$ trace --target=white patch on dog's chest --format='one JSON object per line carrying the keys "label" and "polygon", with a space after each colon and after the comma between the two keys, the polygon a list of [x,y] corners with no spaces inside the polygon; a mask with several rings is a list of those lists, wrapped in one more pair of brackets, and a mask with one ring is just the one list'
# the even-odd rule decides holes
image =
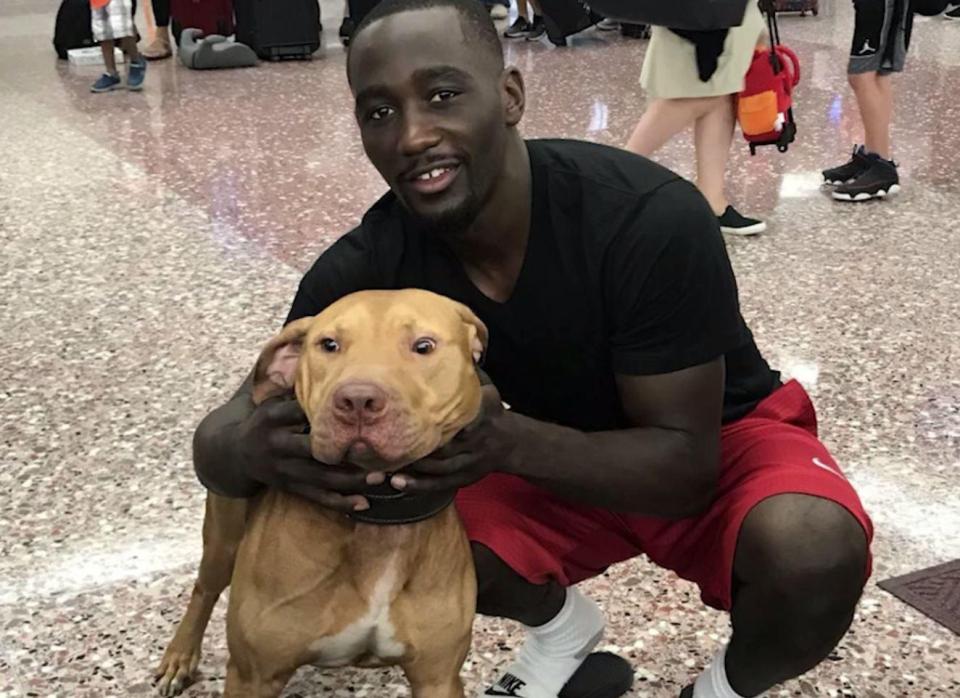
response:
{"label": "white patch on dog's chest", "polygon": [[380,578],[376,583],[370,596],[367,612],[335,635],[324,637],[313,642],[308,649],[316,655],[312,663],[321,667],[336,667],[347,666],[364,657],[374,657],[386,660],[397,659],[404,655],[406,647],[395,638],[395,629],[390,619],[390,610],[397,579],[397,565],[394,557],[388,561]]}

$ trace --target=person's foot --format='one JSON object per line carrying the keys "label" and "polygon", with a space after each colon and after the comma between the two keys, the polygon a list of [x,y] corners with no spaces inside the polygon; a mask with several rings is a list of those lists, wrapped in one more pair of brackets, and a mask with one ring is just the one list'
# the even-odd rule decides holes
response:
{"label": "person's foot", "polygon": [[[606,652],[590,653],[557,694],[557,698],[618,698],[626,694],[632,686],[634,678],[634,672],[629,662],[620,656]],[[513,698],[525,698],[542,695],[516,677],[505,673],[497,684],[487,689],[481,696],[486,697],[503,696]]]}
{"label": "person's foot", "polygon": [[121,78],[117,74],[104,73],[100,77],[91,87],[91,92],[96,93],[102,93],[111,91],[119,88],[122,84]]}
{"label": "person's foot", "polygon": [[822,171],[822,175],[826,184],[832,186],[841,185],[853,181],[869,167],[870,162],[863,145],[854,147],[851,159],[846,163],[842,165]]}
{"label": "person's foot", "polygon": [[531,25],[525,17],[518,17],[504,32],[504,37],[509,39],[524,38],[528,35],[531,27]]}
{"label": "person's foot", "polygon": [[172,56],[172,48],[167,28],[158,28],[156,36],[153,41],[142,49],[140,53],[147,61],[161,60]]}
{"label": "person's foot", "polygon": [[960,20],[960,4],[949,4],[944,12],[942,16],[946,19],[951,20]]}
{"label": "person's foot", "polygon": [[142,91],[147,67],[146,61],[142,58],[135,61],[130,61],[129,66],[127,80],[127,89],[133,91]]}
{"label": "person's foot", "polygon": [[833,198],[839,201],[858,202],[887,197],[899,193],[901,189],[899,181],[899,177],[896,163],[885,159],[871,152],[867,157],[869,161],[868,168],[852,181],[837,187],[832,193]]}
{"label": "person's foot", "polygon": [[746,217],[741,214],[732,206],[728,205],[724,212],[718,218],[720,228],[722,233],[747,236],[754,235],[764,232],[767,228],[766,223],[758,219]]}
{"label": "person's foot", "polygon": [[490,7],[489,14],[490,12],[490,17],[494,20],[500,20],[508,18],[508,8],[501,4],[495,4]]}
{"label": "person's foot", "polygon": [[535,15],[533,23],[532,23],[526,36],[526,41],[538,41],[546,32],[545,20],[544,20],[543,16]]}
{"label": "person's foot", "polygon": [[620,23],[614,20],[604,19],[596,25],[598,30],[603,31],[617,31],[620,27]]}

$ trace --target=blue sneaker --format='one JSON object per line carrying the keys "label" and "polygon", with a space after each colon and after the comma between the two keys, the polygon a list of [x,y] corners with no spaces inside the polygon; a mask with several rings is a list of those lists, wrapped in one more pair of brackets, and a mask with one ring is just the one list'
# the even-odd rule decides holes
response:
{"label": "blue sneaker", "polygon": [[91,91],[95,93],[101,93],[114,90],[120,87],[122,81],[118,75],[113,75],[105,72],[91,87]]}
{"label": "blue sneaker", "polygon": [[142,90],[147,66],[147,61],[141,57],[139,61],[131,61],[129,65],[127,84],[127,90],[136,91]]}

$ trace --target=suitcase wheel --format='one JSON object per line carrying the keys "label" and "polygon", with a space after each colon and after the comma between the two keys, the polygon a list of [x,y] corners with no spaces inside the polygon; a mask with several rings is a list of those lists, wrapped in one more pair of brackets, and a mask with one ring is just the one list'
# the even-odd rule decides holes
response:
{"label": "suitcase wheel", "polygon": [[755,156],[757,151],[756,149],[756,145],[753,143],[749,143],[749,148],[751,156]]}
{"label": "suitcase wheel", "polygon": [[786,143],[782,143],[777,145],[777,148],[780,153],[785,153],[788,151],[789,145]]}

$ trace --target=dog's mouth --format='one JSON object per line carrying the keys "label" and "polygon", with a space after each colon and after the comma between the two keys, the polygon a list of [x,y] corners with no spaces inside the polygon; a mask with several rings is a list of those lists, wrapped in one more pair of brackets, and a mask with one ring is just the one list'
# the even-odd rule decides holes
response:
{"label": "dog's mouth", "polygon": [[420,458],[424,447],[422,429],[396,424],[387,424],[348,427],[333,420],[324,420],[311,426],[311,440],[314,456],[320,461],[333,464],[351,464],[368,471],[393,472]]}

